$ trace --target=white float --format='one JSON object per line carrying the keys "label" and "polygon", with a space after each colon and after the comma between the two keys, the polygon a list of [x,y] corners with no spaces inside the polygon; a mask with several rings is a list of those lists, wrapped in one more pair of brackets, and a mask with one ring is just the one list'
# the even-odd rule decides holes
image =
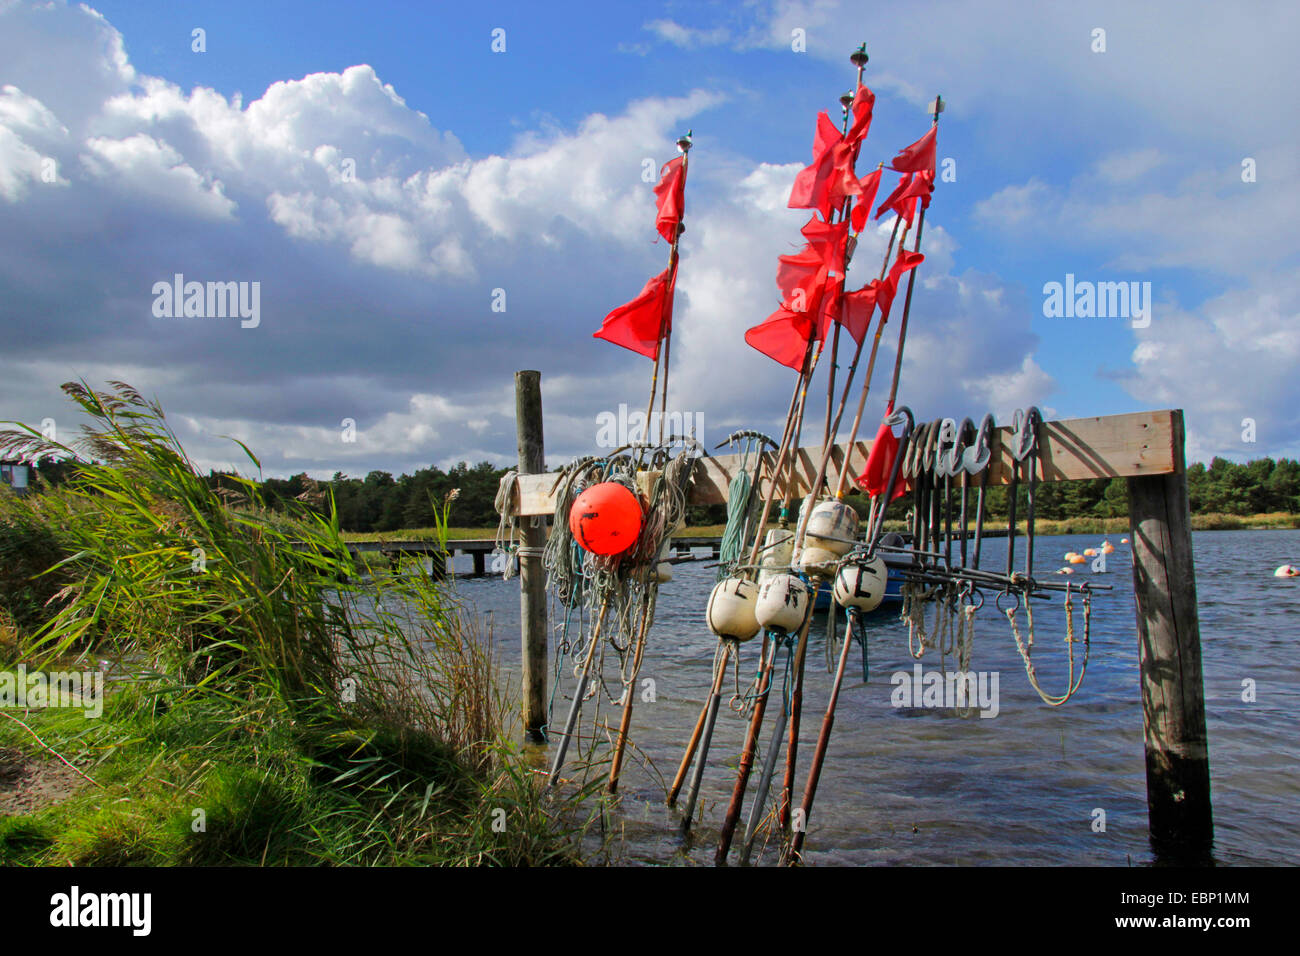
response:
{"label": "white float", "polygon": [[760,628],[755,613],[759,588],[757,584],[743,575],[733,575],[719,582],[712,590],[706,610],[706,618],[709,628],[716,636],[744,642],[752,638]]}
{"label": "white float", "polygon": [[842,567],[836,577],[832,592],[834,601],[841,607],[853,607],[865,612],[873,611],[882,604],[887,582],[888,570],[882,558],[877,555],[869,561],[852,562]]}
{"label": "white float", "polygon": [[763,627],[778,632],[790,633],[798,630],[811,610],[812,592],[808,585],[794,574],[774,574],[760,585],[755,613],[757,622]]}
{"label": "white float", "polygon": [[805,530],[805,546],[828,551],[838,557],[847,553],[852,549],[857,538],[860,520],[857,511],[845,502],[835,499],[825,499],[814,506],[808,518]]}

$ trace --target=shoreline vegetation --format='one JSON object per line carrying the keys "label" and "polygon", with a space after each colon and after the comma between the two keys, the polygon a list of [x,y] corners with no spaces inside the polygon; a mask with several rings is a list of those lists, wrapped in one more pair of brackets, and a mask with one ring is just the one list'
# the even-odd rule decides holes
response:
{"label": "shoreline vegetation", "polygon": [[[450,589],[425,575],[362,575],[343,545],[335,509],[266,508],[257,483],[233,478],[216,487],[195,470],[157,407],[121,382],[102,393],[72,382],[63,389],[91,423],[75,447],[53,444],[27,425],[0,433],[0,455],[79,457],[68,480],[24,498],[0,491],[0,696],[0,762],[0,865],[577,865],[593,852],[585,837],[599,808],[586,799],[599,782],[546,795],[528,755],[508,737],[513,708],[496,682],[490,642]],[[101,716],[87,715],[85,695],[56,707],[14,705],[12,674],[36,671],[102,676]],[[435,530],[444,535],[450,499],[439,502]]]}
{"label": "shoreline vegetation", "polygon": [[[1192,531],[1225,530],[1286,530],[1300,528],[1300,514],[1276,512],[1253,515],[1211,514],[1192,515],[1191,522]],[[1038,535],[1116,534],[1127,533],[1130,529],[1128,517],[1082,517],[1065,519],[1036,519],[1035,530]],[[403,529],[385,532],[343,533],[341,538],[348,543],[438,540],[438,528]],[[446,541],[494,539],[497,528],[470,528],[455,527],[447,529]],[[687,526],[676,537],[720,537],[725,529],[723,523]],[[887,519],[885,531],[907,531],[906,522],[900,519]],[[985,523],[987,529],[1006,529],[1006,520],[991,519]],[[1022,520],[1017,523],[1019,531],[1025,531],[1028,525]]]}

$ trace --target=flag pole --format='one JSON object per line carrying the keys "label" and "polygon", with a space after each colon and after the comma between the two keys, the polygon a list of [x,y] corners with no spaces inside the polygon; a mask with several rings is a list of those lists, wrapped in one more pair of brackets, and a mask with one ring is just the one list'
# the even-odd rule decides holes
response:
{"label": "flag pole", "polygon": [[[801,718],[803,685],[809,629],[805,627],[799,636],[794,659],[793,688],[791,692],[787,747],[778,817],[778,824],[783,833],[789,830]],[[831,363],[828,375],[826,418],[822,452],[816,475],[810,487],[809,505],[801,510],[795,541],[795,550],[802,546],[812,506],[817,500],[823,485],[844,405],[840,403],[840,415],[832,416],[841,324],[839,315],[834,315]],[[869,59],[864,41],[851,55],[849,60],[857,67],[856,84],[852,91],[841,96],[843,112],[842,135],[847,136],[852,104],[862,83],[863,74]],[[835,304],[842,314],[843,300],[851,251],[846,227],[846,243]],[[848,223],[851,215],[853,196],[845,196],[840,212],[840,222]],[[814,598],[821,581],[815,574],[812,581]],[[846,391],[852,380],[852,370],[846,377]],[[861,349],[860,343],[854,356],[854,366]],[[845,456],[851,454],[851,446]],[[856,163],[856,149],[853,158]]]}
{"label": "flag pole", "polygon": [[[850,447],[856,439],[873,375],[875,360],[886,320],[883,311],[878,322],[863,388],[849,439]],[[891,408],[895,400],[901,366],[902,342],[905,337],[916,271],[915,267],[909,271],[908,289],[906,293],[903,316],[900,322],[900,343],[889,396],[885,407]],[[836,497],[843,497],[848,471],[848,456],[846,455],[837,480]],[[926,209],[923,203],[918,213],[917,234],[913,252],[919,252]],[[941,97],[937,96],[932,106],[932,127],[937,125],[939,113],[943,112],[944,104]],[[910,225],[905,228],[899,245],[901,251],[905,246]],[[895,234],[902,217],[898,216],[895,221]]]}
{"label": "flag pole", "polygon": [[[783,862],[792,863],[801,861],[802,847],[830,737],[852,636],[852,618],[850,615],[849,632],[845,635],[826,712],[823,721],[801,804],[803,826],[794,835]],[[915,266],[910,272],[908,289],[900,331],[900,344],[888,403],[891,407],[896,395],[903,346],[916,271]],[[936,96],[932,113],[932,127],[937,126],[938,116],[943,109],[942,96]],[[919,214],[916,243],[913,252],[919,252],[925,209],[923,204]],[[883,524],[883,514],[893,490],[891,481],[882,498],[880,519]],[[906,236],[905,231],[899,250],[905,248]]]}
{"label": "flag pole", "polygon": [[663,399],[659,432],[659,444],[663,443],[663,422],[665,415],[668,378],[668,350],[671,328],[669,321],[675,298],[675,285],[679,255],[678,247],[680,238],[685,229],[684,222],[685,207],[684,190],[689,160],[689,151],[692,145],[692,129],[675,143],[683,158],[683,200],[681,214],[670,250],[669,267],[669,293],[665,300],[664,311],[662,315],[652,377],[652,385],[645,420],[645,436],[648,441],[650,423],[656,397],[662,355],[664,374]]}
{"label": "flag pole", "polygon": [[[661,355],[664,376],[658,444],[663,445],[668,380],[671,328],[669,321],[675,298],[675,285],[679,261],[679,242],[684,229],[685,199],[684,194],[693,130],[689,131],[675,143],[682,156],[682,175],[683,198],[669,258],[669,288],[661,318],[652,386],[646,419],[647,438],[656,392]],[[644,597],[633,656],[632,681],[624,688],[623,709],[617,734],[606,791],[612,794],[617,791],[633,708],[635,675],[639,674],[658,587],[648,589]]]}
{"label": "flag pole", "polygon": [[[901,367],[916,273],[916,268],[910,271],[903,315],[900,324],[899,341],[889,396],[886,405],[891,406],[895,400],[900,378]],[[940,94],[935,99],[931,105],[932,111],[932,127],[937,126],[939,115],[944,110],[945,104]],[[919,250],[922,235],[926,210],[923,204],[919,214],[914,252]]]}

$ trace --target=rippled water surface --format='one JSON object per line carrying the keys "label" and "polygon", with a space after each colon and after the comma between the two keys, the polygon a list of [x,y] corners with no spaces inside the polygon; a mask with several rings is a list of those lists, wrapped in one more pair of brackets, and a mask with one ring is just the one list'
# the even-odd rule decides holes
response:
{"label": "rippled water surface", "polygon": [[[892,673],[913,671],[905,627],[893,613],[875,613],[867,622],[871,675],[864,685],[856,649],[850,659],[828,757],[808,829],[805,857],[809,864],[1150,864],[1130,551],[1117,534],[1104,575],[1077,564],[1075,577],[1115,586],[1094,600],[1091,661],[1078,696],[1058,709],[1045,706],[1030,687],[1007,622],[990,602],[978,616],[971,669],[998,675],[998,714],[991,719],[961,719],[948,710],[891,707]],[[1282,563],[1300,563],[1300,531],[1195,532],[1194,537],[1216,834],[1215,858],[1225,864],[1293,864],[1300,861],[1300,719],[1300,666],[1296,649],[1300,579],[1274,579],[1271,572]],[[655,680],[655,702],[636,701],[631,736],[636,751],[623,772],[617,850],[623,862],[709,864],[733,783],[746,722],[727,710],[725,696],[706,771],[694,836],[685,844],[663,799],[708,690],[715,641],[702,620],[714,573],[700,563],[677,565],[673,581],[661,587],[657,617],[640,676]],[[519,585],[498,579],[458,579],[456,587],[481,615],[490,616],[501,670],[518,686]],[[809,647],[796,795],[800,794],[831,684],[826,661],[825,615],[818,615]],[[1034,660],[1045,690],[1058,691],[1065,681],[1064,618],[1059,596],[1036,610],[1037,638]],[[1065,552],[1097,546],[1101,536],[1040,537],[1036,562],[1040,574]],[[552,726],[562,727],[574,678],[567,668],[555,699]],[[1005,541],[987,541],[984,566],[997,568],[1005,559]],[[742,675],[751,678],[759,650],[755,640],[742,648]],[[1243,701],[1243,681],[1254,681],[1256,701]],[[618,712],[606,702],[599,715],[617,725]],[[1105,832],[1093,832],[1097,808],[1105,811]],[[921,660],[926,669],[939,666],[932,650]],[[768,848],[759,862],[772,862],[776,852]],[[468,558],[457,558],[457,570],[469,570]],[[590,708],[582,725],[590,734]]]}

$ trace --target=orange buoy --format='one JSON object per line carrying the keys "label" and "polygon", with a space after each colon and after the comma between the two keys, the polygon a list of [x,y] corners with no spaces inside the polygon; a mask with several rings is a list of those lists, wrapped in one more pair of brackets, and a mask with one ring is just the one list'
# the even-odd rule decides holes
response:
{"label": "orange buoy", "polygon": [[1115,547],[1108,540],[1103,542],[1100,549],[1101,553],[1105,554],[1109,554],[1115,551]]}
{"label": "orange buoy", "polygon": [[1127,538],[1121,538],[1120,544],[1127,544],[1129,543],[1129,539]]}
{"label": "orange buoy", "polygon": [[591,553],[603,555],[616,555],[628,550],[635,542],[641,530],[643,518],[641,505],[634,494],[626,487],[615,482],[605,482],[590,487],[580,494],[571,508],[569,519],[570,530],[580,546]]}
{"label": "orange buoy", "polygon": [[1076,552],[1070,551],[1064,554],[1063,558],[1067,561],[1071,561],[1075,558],[1079,556]]}
{"label": "orange buoy", "polygon": [[1097,550],[1092,548],[1087,548],[1082,552],[1084,556],[1093,557],[1097,556]]}
{"label": "orange buoy", "polygon": [[1084,555],[1076,554],[1067,560],[1072,564],[1077,564],[1084,563],[1088,560]]}

